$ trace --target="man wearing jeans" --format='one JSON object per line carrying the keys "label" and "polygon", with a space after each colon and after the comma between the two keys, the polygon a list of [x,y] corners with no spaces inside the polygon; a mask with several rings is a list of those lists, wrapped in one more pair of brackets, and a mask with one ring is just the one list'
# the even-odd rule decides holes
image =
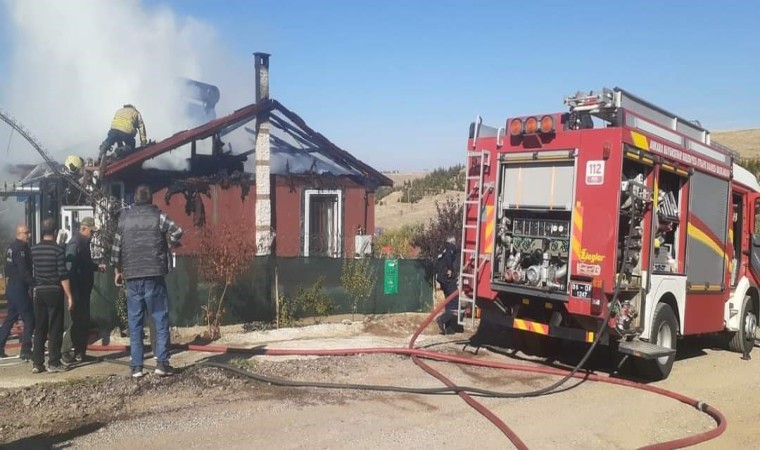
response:
{"label": "man wearing jeans", "polygon": [[149,314],[154,322],[156,331],[156,346],[154,353],[158,363],[154,373],[160,376],[172,375],[173,369],[169,364],[169,327],[168,298],[164,277],[168,272],[169,248],[178,246],[183,230],[158,208],[152,204],[152,195],[149,187],[140,185],[135,189],[135,206],[121,213],[113,242],[112,255],[112,263],[115,269],[115,284],[120,287],[126,279],[127,291],[127,308],[130,334],[131,374],[136,378],[143,376],[143,344],[142,335],[145,311]]}

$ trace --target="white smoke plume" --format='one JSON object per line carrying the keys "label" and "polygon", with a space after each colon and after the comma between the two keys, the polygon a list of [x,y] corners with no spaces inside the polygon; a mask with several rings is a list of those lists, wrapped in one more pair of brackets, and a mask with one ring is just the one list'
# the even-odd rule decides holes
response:
{"label": "white smoke plume", "polygon": [[[55,158],[61,161],[70,153],[86,157],[96,157],[100,142],[105,138],[114,112],[125,103],[132,103],[142,112],[149,139],[159,141],[192,125],[185,115],[180,76],[219,85],[223,98],[217,108],[218,116],[230,112],[219,108],[236,108],[253,101],[253,64],[247,65],[241,57],[237,63],[226,58],[212,26],[191,17],[181,17],[166,6],[147,6],[136,0],[103,1],[95,0],[6,0],[3,5],[11,28],[11,56],[6,83],[0,88],[3,108],[12,113],[42,141]],[[16,163],[42,162],[40,158],[30,154],[22,144],[23,140],[16,137],[6,160]],[[188,156],[175,151],[171,159],[176,168]]]}

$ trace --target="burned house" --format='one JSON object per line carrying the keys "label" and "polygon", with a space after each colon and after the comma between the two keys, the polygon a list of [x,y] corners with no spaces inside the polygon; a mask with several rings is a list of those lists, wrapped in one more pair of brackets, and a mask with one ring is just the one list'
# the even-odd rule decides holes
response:
{"label": "burned house", "polygon": [[[231,113],[109,161],[103,173],[95,175],[110,204],[126,207],[132,203],[135,186],[142,184],[152,186],[155,203],[187,231],[177,254],[199,252],[199,234],[192,231],[227,223],[237,226],[256,243],[259,255],[340,257],[344,255],[368,254],[371,250],[370,236],[374,233],[374,198],[377,187],[392,185],[392,180],[356,158],[308,126],[304,120],[268,95],[268,54],[256,53],[256,102]],[[28,222],[35,225],[46,216],[55,217],[63,227],[74,226],[78,218],[94,211],[83,195],[50,170],[41,165],[14,188],[17,197],[28,191]]]}
{"label": "burned house", "polygon": [[[90,160],[90,167],[79,173],[71,173],[64,165],[55,161],[44,148],[25,127],[8,113],[0,110],[0,120],[6,123],[33,147],[45,161],[37,165],[23,164],[6,167],[10,174],[19,176],[20,180],[16,182],[4,182],[0,187],[0,199],[6,200],[13,197],[25,206],[25,221],[32,232],[34,241],[40,241],[40,224],[43,219],[53,218],[60,226],[59,241],[67,239],[78,224],[79,217],[95,216],[97,221],[110,211],[117,210],[125,205],[117,200],[123,198],[123,192],[102,192],[93,182],[94,161]],[[191,79],[181,78],[177,80],[181,88],[183,107],[187,119],[193,123],[200,124],[216,118],[215,108],[221,95],[217,86]]]}

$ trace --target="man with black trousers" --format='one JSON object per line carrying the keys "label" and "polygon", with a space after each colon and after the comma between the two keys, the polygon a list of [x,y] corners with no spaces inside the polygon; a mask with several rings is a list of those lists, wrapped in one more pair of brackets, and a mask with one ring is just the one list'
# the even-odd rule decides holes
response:
{"label": "man with black trousers", "polygon": [[64,318],[64,301],[70,311],[74,305],[69,283],[69,275],[66,269],[65,252],[63,248],[56,243],[56,226],[53,219],[47,218],[41,224],[42,241],[31,248],[34,284],[33,297],[35,320],[36,325],[35,329],[33,355],[33,366],[32,373],[40,373],[45,371],[44,360],[45,343],[49,340],[47,372],[60,372],[65,370],[61,363],[61,352]]}
{"label": "man with black trousers", "polygon": [[[72,237],[66,246],[66,266],[69,273],[70,286],[74,301],[69,328],[63,336],[63,363],[71,364],[85,360],[90,320],[90,298],[94,283],[94,271],[105,271],[105,265],[96,263],[92,259],[90,244],[93,235],[98,229],[92,217],[84,217],[79,224],[79,229]],[[73,356],[71,352],[72,346],[74,351]]]}
{"label": "man with black trousers", "polygon": [[[460,251],[456,244],[456,238],[450,235],[447,239],[441,252],[438,256],[437,269],[437,280],[446,299],[457,290],[460,261]],[[448,302],[443,313],[436,320],[439,328],[442,334],[452,334],[456,332],[463,332],[463,327],[458,322],[457,312],[458,308],[458,298],[455,297]]]}
{"label": "man with black trousers", "polygon": [[25,225],[18,225],[16,229],[16,238],[6,251],[5,275],[6,279],[6,295],[8,303],[7,315],[0,330],[0,357],[7,357],[4,351],[12,327],[20,318],[23,322],[23,332],[21,349],[19,357],[22,361],[29,361],[32,357],[32,334],[34,330],[34,317],[32,301],[29,294],[33,283],[31,254],[28,242],[30,235],[29,228]]}

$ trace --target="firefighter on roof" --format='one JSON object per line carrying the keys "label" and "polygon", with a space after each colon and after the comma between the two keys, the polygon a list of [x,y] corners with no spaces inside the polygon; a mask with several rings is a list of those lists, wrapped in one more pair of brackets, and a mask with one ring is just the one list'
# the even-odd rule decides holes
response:
{"label": "firefighter on roof", "polygon": [[140,113],[132,104],[126,104],[116,112],[112,121],[107,137],[100,147],[100,157],[107,153],[113,145],[128,147],[128,151],[135,150],[135,135],[139,130],[141,146],[145,146],[147,142],[145,127]]}

